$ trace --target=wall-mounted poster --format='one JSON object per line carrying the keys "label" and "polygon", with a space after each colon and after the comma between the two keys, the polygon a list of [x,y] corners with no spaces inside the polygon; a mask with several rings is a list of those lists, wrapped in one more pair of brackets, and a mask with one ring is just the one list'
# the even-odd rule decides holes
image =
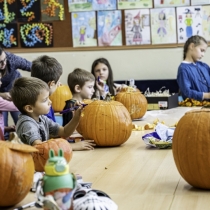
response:
{"label": "wall-mounted poster", "polygon": [[191,0],[191,5],[201,5],[199,6],[203,5],[210,4],[210,0]]}
{"label": "wall-mounted poster", "polygon": [[15,23],[8,24],[2,23],[0,23],[0,45],[6,48],[17,47],[18,45],[17,39],[18,41],[17,34],[17,24]]}
{"label": "wall-mounted poster", "polygon": [[21,46],[24,47],[28,48],[39,47],[52,47],[53,45],[53,30],[52,23],[29,23],[27,24],[20,24],[20,34]]}
{"label": "wall-mounted poster", "polygon": [[90,11],[92,12],[76,12],[71,14],[72,26],[72,33],[73,43],[73,47],[80,47],[97,46],[96,29],[96,15],[94,11]]}
{"label": "wall-mounted poster", "polygon": [[155,8],[162,7],[170,7],[185,6],[189,6],[190,4],[190,0],[154,0],[154,6]]}
{"label": "wall-mounted poster", "polygon": [[16,14],[16,3],[18,3],[14,0],[13,1],[9,0],[1,0],[0,3],[0,22],[9,23],[13,22],[14,20],[15,22]]}
{"label": "wall-mounted poster", "polygon": [[152,40],[152,44],[162,44],[177,43],[176,26],[176,21],[175,8],[158,8],[154,9],[151,9],[151,26]]}
{"label": "wall-mounted poster", "polygon": [[122,20],[121,11],[117,10],[113,11],[98,11],[97,16],[97,23],[98,41],[98,45],[101,46],[121,46],[122,44],[122,33],[121,28]]}
{"label": "wall-mounted poster", "polygon": [[50,0],[41,0],[41,9],[42,21],[49,21],[60,20],[64,20],[65,15],[64,10],[64,4],[63,0],[58,0],[54,1]]}
{"label": "wall-mounted poster", "polygon": [[153,1],[151,0],[134,0],[136,1],[130,0],[118,0],[118,9],[132,9],[147,8],[152,8],[153,4]]}
{"label": "wall-mounted poster", "polygon": [[202,6],[202,13],[203,11],[202,21],[203,37],[208,41],[210,41],[210,5],[205,5],[207,6]]}
{"label": "wall-mounted poster", "polygon": [[185,43],[186,40],[193,35],[198,35],[202,36],[203,35],[202,30],[202,15],[203,17],[202,11],[202,7],[200,6],[192,6],[190,7],[177,7],[177,27],[178,39],[178,43]]}
{"label": "wall-mounted poster", "polygon": [[93,0],[92,3],[93,10],[115,10],[116,8],[116,0]]}
{"label": "wall-mounted poster", "polygon": [[93,10],[92,5],[92,0],[68,0],[69,13],[70,12],[86,11],[90,11]]}
{"label": "wall-mounted poster", "polygon": [[126,41],[126,45],[134,45],[151,44],[150,25],[150,18],[149,9],[141,9],[137,10],[125,10],[125,31]]}
{"label": "wall-mounted poster", "polygon": [[22,1],[17,1],[18,10],[17,14],[17,18],[19,22],[39,22],[40,20],[41,15],[40,6],[40,0],[20,0]]}

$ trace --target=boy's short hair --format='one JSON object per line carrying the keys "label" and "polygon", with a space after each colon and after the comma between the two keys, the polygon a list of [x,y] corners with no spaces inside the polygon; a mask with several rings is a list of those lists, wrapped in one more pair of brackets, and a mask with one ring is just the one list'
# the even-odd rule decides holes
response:
{"label": "boy's short hair", "polygon": [[50,81],[55,81],[56,84],[62,74],[63,70],[61,65],[55,58],[45,55],[39,57],[33,61],[32,60],[31,75],[33,77],[35,77],[40,79],[47,83],[52,82]]}
{"label": "boy's short hair", "polygon": [[21,113],[26,114],[24,107],[27,105],[35,105],[36,102],[38,97],[42,90],[46,90],[49,91],[49,88],[47,84],[41,80],[37,78],[27,77],[23,77],[16,79],[10,92],[12,99],[12,100],[15,105],[19,110]]}
{"label": "boy's short hair", "polygon": [[78,85],[82,88],[84,86],[85,82],[90,81],[95,81],[95,78],[93,74],[85,70],[78,68],[76,68],[73,72],[69,73],[68,78],[68,85],[72,93],[75,93],[75,86]]}

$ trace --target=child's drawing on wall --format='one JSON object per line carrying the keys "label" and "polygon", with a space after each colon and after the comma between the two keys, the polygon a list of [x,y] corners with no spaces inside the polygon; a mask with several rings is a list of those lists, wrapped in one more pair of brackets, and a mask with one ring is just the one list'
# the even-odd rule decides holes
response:
{"label": "child's drawing on wall", "polygon": [[208,41],[210,41],[210,5],[206,6],[208,5],[204,6],[203,5],[202,10],[203,10],[202,23],[203,37]]}
{"label": "child's drawing on wall", "polygon": [[175,8],[157,8],[155,9],[151,9],[151,26],[152,40],[152,44],[160,44],[175,43],[177,42],[176,31],[176,23]]}
{"label": "child's drawing on wall", "polygon": [[93,46],[97,46],[96,31],[96,17],[95,12],[78,12],[76,13],[72,13],[71,20],[72,18],[72,30],[73,46],[76,47],[82,47]]}
{"label": "child's drawing on wall", "polygon": [[150,36],[150,22],[149,9],[140,9],[138,10],[125,10],[125,23],[126,41],[126,45],[136,45],[149,44],[151,43]]}
{"label": "child's drawing on wall", "polygon": [[89,11],[93,10],[92,5],[92,0],[68,0],[69,13],[70,12],[74,12],[85,11]]}
{"label": "child's drawing on wall", "polygon": [[93,10],[115,10],[116,8],[116,0],[95,0],[91,1],[93,2]]}
{"label": "child's drawing on wall", "polygon": [[[203,18],[202,7],[200,6],[193,6],[189,7],[178,7],[177,10],[177,29],[178,39],[178,43],[185,43],[186,40],[190,37],[194,35],[198,35],[202,36],[203,35],[202,28],[202,16]],[[183,20],[181,23],[179,20],[180,16],[181,16]]]}
{"label": "child's drawing on wall", "polygon": [[152,8],[153,6],[153,0],[118,0],[118,9],[131,9]]}
{"label": "child's drawing on wall", "polygon": [[210,0],[191,0],[191,5],[201,5],[199,6],[203,5],[210,4]]}
{"label": "child's drawing on wall", "polygon": [[158,8],[159,7],[170,7],[185,6],[189,6],[190,4],[190,0],[154,0],[154,7]]}
{"label": "child's drawing on wall", "polygon": [[122,41],[121,22],[121,11],[100,11],[96,14],[98,14],[97,22],[98,40],[98,45],[101,46],[120,46],[122,45]]}

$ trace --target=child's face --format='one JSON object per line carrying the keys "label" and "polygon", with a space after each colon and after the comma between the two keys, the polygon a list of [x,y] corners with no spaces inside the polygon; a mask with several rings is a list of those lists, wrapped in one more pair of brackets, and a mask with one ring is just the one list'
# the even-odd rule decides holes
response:
{"label": "child's face", "polygon": [[49,113],[50,109],[52,103],[49,98],[49,91],[45,89],[43,89],[39,95],[36,102],[34,106],[32,106],[33,110],[33,114],[37,116],[42,115]]}
{"label": "child's face", "polygon": [[195,47],[192,47],[192,50],[189,52],[191,52],[191,56],[194,62],[198,61],[202,59],[202,57],[204,57],[206,51],[208,46],[207,45],[206,43],[201,40],[200,43],[201,44]]}
{"label": "child's face", "polygon": [[94,87],[94,83],[96,82],[92,81],[89,81],[85,82],[85,83],[81,89],[80,94],[80,95],[82,99],[82,100],[87,99],[91,99],[93,95],[94,91],[95,93]]}
{"label": "child's face", "polygon": [[108,67],[104,64],[103,63],[99,63],[95,68],[94,70],[94,74],[96,78],[100,77],[100,79],[105,81],[107,80],[109,75],[109,71]]}
{"label": "child's face", "polygon": [[59,79],[57,83],[53,82],[55,81],[50,82],[50,86],[48,83],[48,85],[50,89],[50,94],[49,92],[50,95],[54,93],[59,85],[60,85],[60,81]]}

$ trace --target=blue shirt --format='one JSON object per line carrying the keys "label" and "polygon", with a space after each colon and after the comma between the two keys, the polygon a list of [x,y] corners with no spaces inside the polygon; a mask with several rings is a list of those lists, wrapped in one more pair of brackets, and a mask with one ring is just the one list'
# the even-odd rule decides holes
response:
{"label": "blue shirt", "polygon": [[9,92],[9,91],[12,87],[13,83],[15,79],[21,77],[21,75],[19,71],[16,70],[18,69],[27,71],[31,71],[31,62],[26,60],[26,59],[20,57],[8,52],[5,52],[7,60],[7,64],[6,66],[7,70],[6,74],[2,77],[1,81],[2,83],[0,88],[0,92]]}
{"label": "blue shirt", "polygon": [[196,99],[194,100],[202,101],[203,99],[203,93],[208,92],[210,92],[210,67],[206,64],[202,62],[199,61],[194,64],[195,63],[186,63],[182,62],[178,68],[177,81],[178,84],[182,95],[184,99],[189,98]]}
{"label": "blue shirt", "polygon": [[56,122],[53,108],[52,109],[52,105],[49,112],[49,113],[45,115],[47,117],[53,121]]}

